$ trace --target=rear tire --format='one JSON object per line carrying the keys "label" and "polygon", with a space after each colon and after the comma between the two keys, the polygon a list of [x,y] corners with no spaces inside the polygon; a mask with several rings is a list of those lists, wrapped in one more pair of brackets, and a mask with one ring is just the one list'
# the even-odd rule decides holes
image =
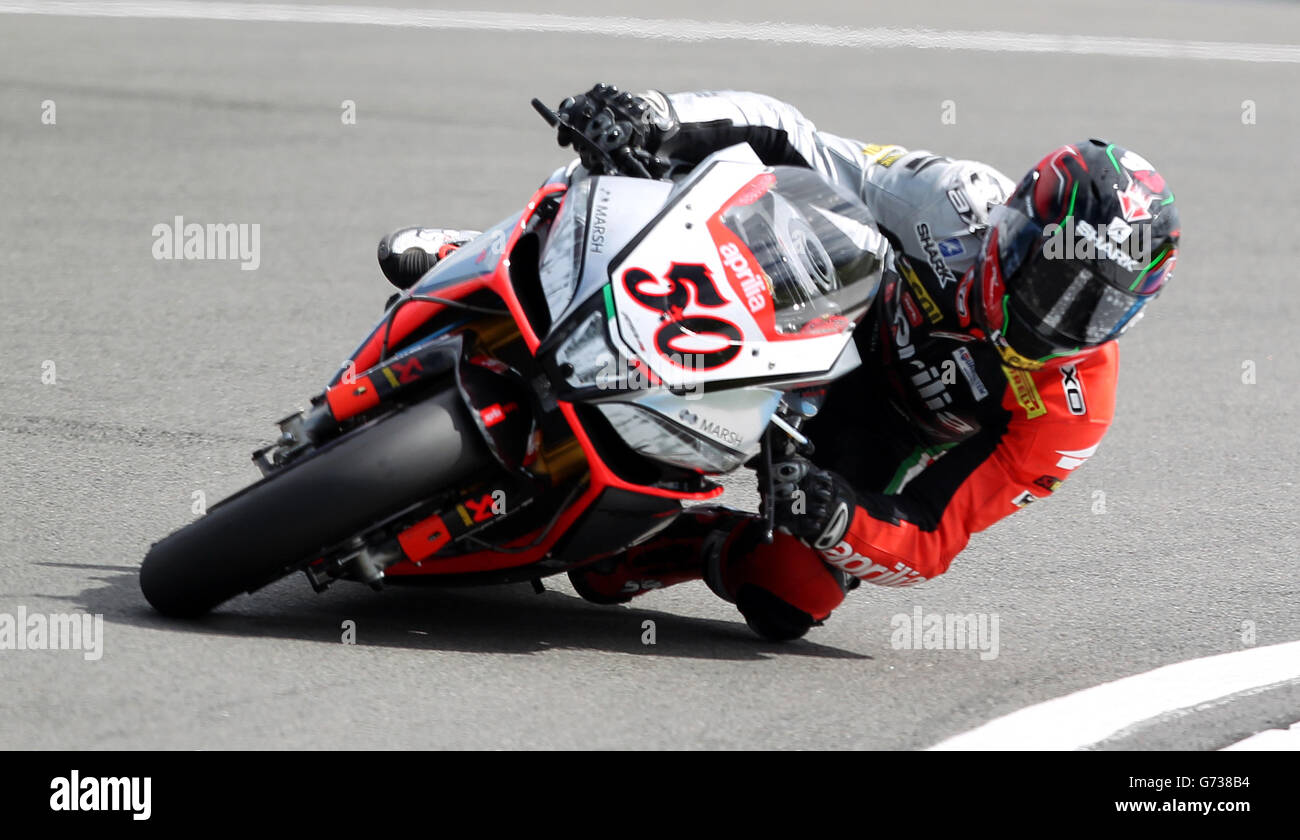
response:
{"label": "rear tire", "polygon": [[353,430],[212,507],[207,514],[152,546],[141,567],[140,584],[145,598],[157,611],[172,617],[197,617],[240,593],[253,591],[291,572],[325,548],[348,539],[397,512],[475,473],[484,474],[495,465],[457,390],[451,388]]}

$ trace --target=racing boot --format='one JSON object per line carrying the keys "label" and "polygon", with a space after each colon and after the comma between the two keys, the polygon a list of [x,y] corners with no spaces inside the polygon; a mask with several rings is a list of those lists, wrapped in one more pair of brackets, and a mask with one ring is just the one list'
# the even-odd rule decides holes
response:
{"label": "racing boot", "polygon": [[715,506],[701,506],[690,509],[660,535],[625,552],[570,571],[569,578],[579,596],[600,604],[626,603],[642,593],[701,578],[717,596],[735,604],[752,630],[768,641],[796,640],[825,621],[858,581],[824,562],[817,552],[788,533],[777,532],[771,544],[761,542],[762,524],[751,514]]}
{"label": "racing boot", "polygon": [[392,232],[381,239],[377,251],[378,262],[385,277],[400,290],[408,289],[441,259],[479,235],[478,231],[409,227]]}
{"label": "racing boot", "polygon": [[757,523],[725,544],[709,561],[706,581],[717,595],[734,603],[752,630],[768,641],[786,641],[802,638],[813,626],[820,626],[843,600],[847,592],[856,587],[857,579],[826,563],[818,552],[799,539],[783,531],[777,531],[771,544],[760,541]]}
{"label": "racing boot", "polygon": [[576,591],[586,600],[601,604],[621,604],[649,591],[705,577],[709,555],[717,553],[730,534],[753,519],[752,515],[718,506],[697,506],[685,510],[672,525],[646,542],[620,553],[569,571],[569,578]]}

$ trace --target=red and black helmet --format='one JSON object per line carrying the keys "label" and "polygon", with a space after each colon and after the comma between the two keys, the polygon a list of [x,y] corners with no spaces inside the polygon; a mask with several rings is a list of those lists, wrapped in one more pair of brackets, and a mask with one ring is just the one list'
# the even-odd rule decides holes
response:
{"label": "red and black helmet", "polygon": [[980,283],[980,304],[973,309],[1008,364],[1035,370],[1053,357],[1078,355],[1112,340],[1137,321],[1144,306],[1157,295],[1170,278],[1176,262],[1180,223],[1173,195],[1162,176],[1140,154],[1096,139],[1058,148],[1027,173],[1005,204],[992,209],[983,249],[972,269]]}

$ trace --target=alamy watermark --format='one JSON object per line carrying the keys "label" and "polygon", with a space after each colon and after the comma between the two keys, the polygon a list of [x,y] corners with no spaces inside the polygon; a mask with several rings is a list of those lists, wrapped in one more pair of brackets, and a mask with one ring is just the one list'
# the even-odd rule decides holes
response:
{"label": "alamy watermark", "polygon": [[1043,256],[1048,259],[1094,260],[1100,257],[1110,258],[1127,271],[1138,271],[1151,261],[1151,225],[1142,225],[1135,228],[1116,216],[1110,223],[1098,227],[1070,216],[1061,224],[1049,224],[1043,229],[1047,237],[1043,244]]}
{"label": "alamy watermark", "polygon": [[646,364],[639,360],[630,360],[620,355],[602,354],[597,360],[593,376],[595,386],[600,390],[636,391],[661,389],[684,394],[685,399],[699,399],[703,394],[703,382],[699,376],[709,369],[704,355],[692,353],[680,354],[673,353],[663,357],[671,364],[670,371],[662,377],[650,370]]}
{"label": "alamy watermark", "polygon": [[98,661],[103,656],[103,615],[82,613],[28,613],[26,607],[20,606],[15,614],[0,613],[0,652],[12,650],[81,650],[86,661]]}
{"label": "alamy watermark", "polygon": [[260,265],[260,224],[237,223],[203,224],[185,222],[183,216],[175,216],[172,223],[161,222],[153,226],[152,233],[155,240],[151,250],[155,260],[240,260],[240,270],[256,270]]}
{"label": "alamy watermark", "polygon": [[83,776],[75,769],[65,776],[51,778],[49,807],[53,811],[119,811],[131,813],[133,820],[143,821],[151,818],[151,787],[152,777],[113,777]]}
{"label": "alamy watermark", "polygon": [[986,661],[997,659],[1000,649],[1000,621],[997,613],[970,613],[966,614],[940,613],[925,613],[920,606],[915,606],[911,614],[899,613],[891,618],[891,646],[896,650],[978,650],[980,659]]}

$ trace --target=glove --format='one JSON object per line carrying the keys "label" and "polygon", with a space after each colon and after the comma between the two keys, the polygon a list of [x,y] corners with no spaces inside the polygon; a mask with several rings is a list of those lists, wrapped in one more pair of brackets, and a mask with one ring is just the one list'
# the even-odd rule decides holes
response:
{"label": "glove", "polygon": [[666,137],[675,131],[676,126],[665,101],[653,103],[647,98],[620,91],[613,86],[598,82],[588,93],[566,98],[555,111],[570,125],[557,128],[557,141],[561,147],[572,145],[584,166],[591,172],[602,173],[609,169],[606,160],[588,144],[575,140],[574,133],[583,135],[612,159],[621,171],[630,159],[636,163],[630,167],[635,173],[637,164],[652,177],[658,178],[668,171],[669,163],[655,154]]}
{"label": "glove", "polygon": [[[851,485],[836,473],[819,468],[799,455],[788,455],[772,462],[771,498],[776,526],[807,542],[817,550],[831,549],[841,541],[851,525],[857,506],[856,495]],[[758,469],[760,490],[766,493],[768,484],[766,469],[761,464]]]}

